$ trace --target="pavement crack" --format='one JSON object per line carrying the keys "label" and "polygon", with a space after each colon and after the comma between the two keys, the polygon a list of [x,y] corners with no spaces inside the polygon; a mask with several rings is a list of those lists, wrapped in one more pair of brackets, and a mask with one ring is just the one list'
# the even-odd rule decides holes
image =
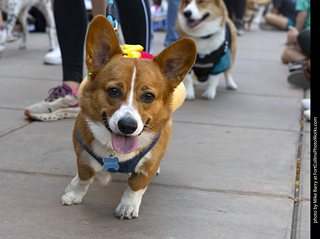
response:
{"label": "pavement crack", "polygon": [[263,130],[273,131],[290,132],[298,132],[298,130],[283,129],[275,128],[256,127],[254,126],[236,125],[223,124],[213,123],[209,123],[197,121],[189,121],[185,120],[173,119],[173,122],[177,123],[188,124],[206,126],[220,126],[232,128],[236,128],[251,129],[256,130],[254,129]]}
{"label": "pavement crack", "polygon": [[[294,190],[294,196],[293,211],[292,215],[291,234],[291,239],[296,239],[297,237],[298,218],[299,208],[300,203],[301,199],[299,198],[300,194],[300,179],[301,159],[303,146],[304,126],[304,120],[303,111],[301,114],[300,135],[297,147],[296,166],[296,173],[294,185],[295,185]],[[302,98],[306,98],[306,91],[304,91],[304,97]]]}
{"label": "pavement crack", "polygon": [[3,137],[12,133],[27,126],[31,124],[31,121],[26,121],[24,122],[19,124],[6,130],[2,132],[0,132],[0,138],[4,138]]}
{"label": "pavement crack", "polygon": [[[179,185],[159,183],[153,182],[149,182],[149,186],[155,187],[159,187],[171,189],[178,189],[183,190],[198,191],[216,193],[234,194],[247,196],[264,197],[279,198],[293,200],[295,199],[287,195],[276,194],[256,192],[244,191],[231,190],[225,189],[221,189],[209,188],[194,186]],[[46,177],[67,178],[71,179],[75,176],[73,175],[59,174],[40,172],[32,172],[17,170],[4,169],[0,169],[0,173],[22,174],[35,176]],[[111,183],[116,183],[127,184],[127,180],[116,179],[112,179]]]}

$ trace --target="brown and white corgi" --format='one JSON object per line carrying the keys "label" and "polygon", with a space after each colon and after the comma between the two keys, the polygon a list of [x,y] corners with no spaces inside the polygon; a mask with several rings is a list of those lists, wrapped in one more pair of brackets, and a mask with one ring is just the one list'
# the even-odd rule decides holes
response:
{"label": "brown and white corgi", "polygon": [[244,28],[247,25],[248,30],[251,30],[251,25],[258,11],[259,6],[258,5],[258,0],[246,0],[246,5],[244,11],[243,21],[244,23]]}
{"label": "brown and white corgi", "polygon": [[111,173],[129,173],[128,186],[122,197],[120,202],[115,211],[115,216],[121,219],[125,218],[129,219],[138,217],[139,209],[143,195],[150,181],[155,174],[165,153],[171,134],[171,118],[173,93],[175,89],[183,80],[195,61],[196,49],[194,42],[190,39],[182,39],[169,46],[151,60],[124,57],[116,34],[111,24],[104,16],[96,16],[89,27],[86,42],[86,64],[90,77],[82,87],[79,102],[81,110],[76,120],[73,135],[74,150],[77,156],[78,172],[66,189],[61,201],[63,205],[77,204],[81,202],[89,186],[93,182],[95,174],[102,184],[107,184],[111,177]]}
{"label": "brown and white corgi", "polygon": [[220,72],[225,74],[227,88],[234,90],[238,88],[231,75],[231,69],[234,62],[236,49],[236,29],[233,23],[228,17],[227,10],[223,1],[224,0],[208,0],[204,1],[196,0],[181,0],[181,4],[178,13],[176,25],[177,30],[181,38],[186,37],[192,38],[196,44],[197,50],[197,58],[191,74],[188,74],[184,82],[186,87],[186,98],[190,100],[195,98],[193,82],[193,76],[195,75],[199,81],[207,81],[208,85],[202,97],[206,99],[214,99],[216,95],[216,89],[218,85]]}

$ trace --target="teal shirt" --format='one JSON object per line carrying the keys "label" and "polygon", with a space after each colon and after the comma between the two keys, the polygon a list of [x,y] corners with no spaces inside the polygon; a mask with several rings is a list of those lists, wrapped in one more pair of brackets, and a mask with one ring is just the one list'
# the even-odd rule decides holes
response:
{"label": "teal shirt", "polygon": [[310,29],[310,24],[311,26],[310,21],[311,23],[310,18],[310,7],[311,9],[310,4],[310,0],[297,0],[296,5],[296,11],[305,11],[309,14],[308,15],[304,28],[305,29]]}

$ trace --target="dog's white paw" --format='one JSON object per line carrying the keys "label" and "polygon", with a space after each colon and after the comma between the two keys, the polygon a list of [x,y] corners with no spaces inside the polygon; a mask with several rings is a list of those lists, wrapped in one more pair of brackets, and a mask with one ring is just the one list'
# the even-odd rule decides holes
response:
{"label": "dog's white paw", "polygon": [[195,93],[193,92],[189,93],[191,92],[188,93],[187,91],[186,96],[186,100],[194,100],[195,98]]}
{"label": "dog's white paw", "polygon": [[191,75],[192,74],[188,74],[185,78],[184,80],[184,84],[186,89],[186,99],[189,100],[193,100],[195,99],[195,95],[193,83],[193,79]]}
{"label": "dog's white paw", "polygon": [[215,98],[216,94],[216,90],[210,90],[206,89],[204,93],[202,94],[202,98],[210,100],[213,100]]}
{"label": "dog's white paw", "polygon": [[124,204],[120,203],[116,209],[115,212],[115,216],[120,219],[128,219],[137,218],[139,215],[139,209],[140,203],[139,205],[133,204]]}
{"label": "dog's white paw", "polygon": [[120,219],[128,219],[137,218],[139,215],[139,210],[142,198],[143,195],[146,190],[147,189],[143,189],[136,191],[137,192],[131,190],[129,186],[124,193],[121,199],[121,201],[117,207],[115,211],[115,216]]}
{"label": "dog's white paw", "polygon": [[82,201],[84,195],[77,194],[76,192],[72,191],[70,192],[68,192],[63,195],[61,199],[61,204],[63,205],[67,205],[80,204]]}
{"label": "dog's white paw", "polygon": [[65,190],[65,194],[61,197],[61,204],[64,205],[68,205],[79,204],[81,203],[83,198],[87,191],[90,184],[93,182],[94,178],[92,178],[87,181],[83,181],[76,175]]}
{"label": "dog's white paw", "polygon": [[26,48],[26,43],[24,42],[22,42],[19,47],[20,50],[25,50]]}
{"label": "dog's white paw", "polygon": [[227,89],[232,90],[237,90],[238,88],[237,84],[235,83],[231,74],[230,73],[226,73],[225,71],[226,86]]}
{"label": "dog's white paw", "polygon": [[235,84],[237,83],[231,82],[230,81],[227,85],[227,89],[230,90],[237,90],[238,88],[239,87]]}

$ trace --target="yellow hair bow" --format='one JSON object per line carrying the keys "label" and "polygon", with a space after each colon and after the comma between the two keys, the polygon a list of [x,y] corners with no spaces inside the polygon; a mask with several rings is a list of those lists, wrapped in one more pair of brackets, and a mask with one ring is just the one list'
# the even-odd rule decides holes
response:
{"label": "yellow hair bow", "polygon": [[133,45],[125,44],[121,47],[123,48],[124,57],[136,58],[140,58],[141,57],[141,53],[140,53],[143,49],[144,48],[140,45]]}

